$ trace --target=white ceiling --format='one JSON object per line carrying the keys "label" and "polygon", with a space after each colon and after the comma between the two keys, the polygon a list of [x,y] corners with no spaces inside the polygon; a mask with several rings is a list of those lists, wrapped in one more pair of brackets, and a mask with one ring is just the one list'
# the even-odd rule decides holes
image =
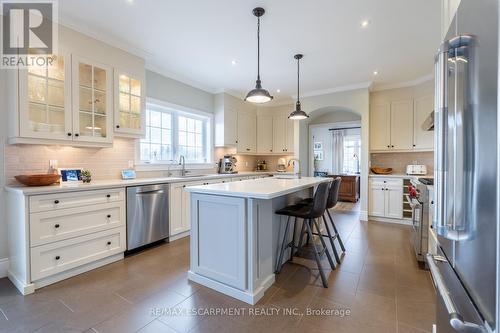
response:
{"label": "white ceiling", "polygon": [[[397,84],[418,79],[432,72],[433,54],[439,45],[440,35],[440,0],[263,0],[259,1],[241,0],[65,0],[59,2],[60,19],[62,23],[146,58],[147,67],[179,80],[212,92],[227,90],[242,96],[255,85],[256,71],[256,19],[252,14],[252,9],[257,6],[265,7],[266,13],[261,20],[261,75],[264,86],[280,101],[296,93],[296,65],[293,55],[299,52],[305,54],[301,66],[301,89],[305,94],[365,84],[372,81],[378,87]],[[362,28],[359,23],[364,20],[370,20],[368,27]],[[374,70],[380,73],[376,76],[372,74]],[[232,60],[238,61],[234,67]]]}

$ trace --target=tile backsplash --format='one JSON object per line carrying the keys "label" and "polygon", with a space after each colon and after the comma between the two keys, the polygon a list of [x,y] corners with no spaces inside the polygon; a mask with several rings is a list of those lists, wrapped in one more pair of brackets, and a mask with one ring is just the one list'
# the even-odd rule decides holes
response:
{"label": "tile backsplash", "polygon": [[406,173],[406,166],[409,164],[421,164],[426,165],[428,175],[432,175],[434,170],[433,163],[434,163],[433,156],[433,152],[411,152],[407,153],[372,153],[370,162],[371,162],[370,166],[372,167],[393,168],[393,173]]}
{"label": "tile backsplash", "polygon": [[[116,179],[121,178],[121,170],[127,169],[130,161],[135,161],[135,139],[114,138],[113,146],[109,148],[75,147],[51,145],[5,145],[5,174],[6,184],[16,184],[15,176],[22,174],[47,173],[49,169],[49,160],[57,160],[59,168],[79,168],[91,170],[93,180]],[[255,171],[258,160],[265,160],[269,171],[275,171],[279,158],[283,157],[287,161],[294,156],[262,156],[236,155],[234,148],[216,148],[214,152],[214,163],[218,161],[225,154],[234,154],[238,161],[237,166],[237,171]],[[168,170],[153,170],[151,171],[137,171],[138,177],[167,177]],[[203,174],[216,172],[215,167],[202,170],[193,170],[193,174]]]}
{"label": "tile backsplash", "polygon": [[5,176],[7,184],[11,184],[16,183],[14,176],[22,174],[47,173],[49,169],[49,160],[57,160],[59,168],[78,168],[87,169],[92,172],[92,178],[96,180],[105,179],[119,179],[121,170],[128,168],[128,161],[134,161],[135,155],[135,144],[134,139],[115,138],[112,147],[108,148],[74,147],[50,145],[5,145]]}

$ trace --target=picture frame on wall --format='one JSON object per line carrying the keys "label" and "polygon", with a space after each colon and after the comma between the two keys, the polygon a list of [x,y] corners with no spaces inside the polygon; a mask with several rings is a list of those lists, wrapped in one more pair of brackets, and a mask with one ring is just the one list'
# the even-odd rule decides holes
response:
{"label": "picture frame on wall", "polygon": [[323,149],[323,143],[321,142],[314,142],[313,145],[313,150],[316,151],[322,151]]}
{"label": "picture frame on wall", "polygon": [[314,159],[318,161],[322,161],[324,159],[323,152],[324,151],[314,151]]}

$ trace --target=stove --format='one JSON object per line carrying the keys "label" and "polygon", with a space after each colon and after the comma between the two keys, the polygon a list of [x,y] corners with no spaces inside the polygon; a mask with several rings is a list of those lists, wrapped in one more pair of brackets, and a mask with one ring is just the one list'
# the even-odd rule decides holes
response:
{"label": "stove", "polygon": [[432,178],[418,178],[418,180],[421,184],[428,185],[433,185],[434,183],[434,179]]}

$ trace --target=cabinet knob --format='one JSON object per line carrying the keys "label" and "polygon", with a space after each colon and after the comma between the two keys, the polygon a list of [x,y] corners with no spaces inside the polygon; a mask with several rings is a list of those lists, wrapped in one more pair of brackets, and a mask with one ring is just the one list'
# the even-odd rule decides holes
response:
{"label": "cabinet knob", "polygon": [[271,152],[274,150],[270,149],[270,153]]}
{"label": "cabinet knob", "polygon": [[55,200],[54,203],[55,204],[59,204],[60,201],[59,200]]}
{"label": "cabinet knob", "polygon": [[394,148],[394,145],[391,145],[391,148]]}
{"label": "cabinet knob", "polygon": [[119,129],[120,127],[120,125],[116,125],[116,128]]}
{"label": "cabinet knob", "polygon": [[236,140],[235,143],[238,143],[238,140]]}
{"label": "cabinet knob", "polygon": [[75,137],[79,137],[79,134],[77,133],[74,134]]}
{"label": "cabinet knob", "polygon": [[59,224],[55,224],[54,227],[55,229],[56,227],[56,229],[60,227],[60,225]]}
{"label": "cabinet knob", "polygon": [[69,136],[72,136],[72,133],[68,132],[67,135],[67,136],[71,137]]}
{"label": "cabinet knob", "polygon": [[111,241],[109,241],[108,240],[107,245],[111,245]]}
{"label": "cabinet knob", "polygon": [[109,198],[112,196],[109,194],[107,194],[106,197]]}
{"label": "cabinet knob", "polygon": [[415,143],[414,145],[413,143],[413,147],[416,147]]}
{"label": "cabinet knob", "polygon": [[60,258],[60,256],[55,256],[55,260],[59,260]]}
{"label": "cabinet knob", "polygon": [[108,214],[107,217],[108,219],[111,218],[111,214]]}
{"label": "cabinet knob", "polygon": [[247,152],[248,151],[252,150],[250,148],[246,148]]}
{"label": "cabinet knob", "polygon": [[433,199],[431,202],[432,206],[434,203]]}
{"label": "cabinet knob", "polygon": [[387,145],[387,148],[390,148],[390,145]]}

